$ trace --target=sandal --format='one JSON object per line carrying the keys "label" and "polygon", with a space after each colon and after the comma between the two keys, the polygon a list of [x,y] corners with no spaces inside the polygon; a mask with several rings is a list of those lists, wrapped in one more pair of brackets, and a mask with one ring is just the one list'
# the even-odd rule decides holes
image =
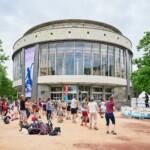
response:
{"label": "sandal", "polygon": [[106,134],[110,134],[109,131],[106,131]]}
{"label": "sandal", "polygon": [[116,135],[117,135],[117,133],[113,131],[111,131],[111,134]]}
{"label": "sandal", "polygon": [[95,130],[100,130],[96,127],[92,128]]}

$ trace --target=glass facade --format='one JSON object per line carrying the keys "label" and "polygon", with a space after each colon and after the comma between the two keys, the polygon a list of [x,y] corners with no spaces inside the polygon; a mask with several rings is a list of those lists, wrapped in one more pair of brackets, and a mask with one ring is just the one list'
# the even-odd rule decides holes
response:
{"label": "glass facade", "polygon": [[[126,78],[126,64],[127,66],[126,58],[126,54],[125,49],[107,44],[98,43],[94,42],[76,41],[68,41],[66,42],[55,42],[40,44],[39,47],[39,76],[56,75],[90,75],[109,76],[122,78]],[[21,79],[22,79],[22,52],[20,51],[14,55],[13,71],[14,81]],[[129,53],[128,59],[129,61],[129,70],[131,73],[132,69],[131,62],[132,58],[132,54]]]}
{"label": "glass facade", "polygon": [[21,50],[19,51],[14,55],[13,62],[13,73],[14,81],[21,79],[22,79],[22,51]]}
{"label": "glass facade", "polygon": [[92,75],[109,76],[122,78],[126,78],[126,64],[125,49],[119,47],[106,44],[95,43],[80,41],[69,41],[65,42],[58,42],[52,43],[40,44],[40,50],[39,55],[40,53],[39,59],[40,57],[39,64],[39,76],[52,75]]}

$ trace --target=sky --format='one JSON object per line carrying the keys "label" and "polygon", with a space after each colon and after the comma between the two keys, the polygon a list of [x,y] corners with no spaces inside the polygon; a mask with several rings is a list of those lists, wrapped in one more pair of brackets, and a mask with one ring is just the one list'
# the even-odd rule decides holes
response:
{"label": "sky", "polygon": [[[94,20],[106,23],[116,27],[127,37],[131,40],[133,53],[135,58],[141,57],[144,52],[137,52],[136,47],[140,39],[144,36],[144,32],[150,31],[150,0],[40,0],[0,0],[0,38],[3,42],[3,48],[6,54],[10,56],[10,60],[4,64],[8,67],[7,71],[9,79],[13,79],[13,75],[12,71],[13,65],[12,59],[13,47],[14,43],[29,29],[35,25],[54,20],[67,19],[85,19]],[[134,65],[133,69],[135,70],[136,68]]]}

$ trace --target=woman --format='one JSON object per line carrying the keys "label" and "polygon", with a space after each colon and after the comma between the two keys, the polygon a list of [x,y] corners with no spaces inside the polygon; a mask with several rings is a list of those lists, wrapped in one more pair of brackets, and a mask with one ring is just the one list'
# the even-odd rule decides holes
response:
{"label": "woman", "polygon": [[106,109],[106,105],[103,99],[101,99],[100,106],[100,115],[102,119],[103,117],[104,112],[105,114]]}
{"label": "woman", "polygon": [[28,119],[30,116],[30,110],[29,112],[30,106],[29,99],[27,97],[25,100],[25,105],[27,117]]}
{"label": "woman", "polygon": [[66,112],[66,110],[67,106],[65,101],[63,99],[61,104],[62,108],[63,116],[65,116]]}
{"label": "woman", "polygon": [[97,125],[97,113],[99,110],[98,106],[96,102],[94,102],[94,98],[92,97],[88,105],[89,115],[90,123],[90,125],[89,129],[92,129],[92,124],[94,120],[94,124],[93,129],[98,130]]}
{"label": "woman", "polygon": [[2,101],[2,117],[5,116],[7,110],[6,101],[4,98]]}
{"label": "woman", "polygon": [[115,112],[115,105],[113,101],[113,97],[111,95],[110,98],[106,103],[106,110],[105,114],[106,122],[107,129],[106,133],[109,134],[110,133],[109,130],[109,120],[111,120],[113,125],[113,127],[111,133],[111,134],[116,135],[115,130],[114,132],[115,128],[115,118],[113,112],[114,110]]}

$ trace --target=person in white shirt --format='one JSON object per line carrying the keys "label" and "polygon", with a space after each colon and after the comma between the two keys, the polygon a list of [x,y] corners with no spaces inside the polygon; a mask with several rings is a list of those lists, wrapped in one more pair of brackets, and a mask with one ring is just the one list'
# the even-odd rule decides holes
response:
{"label": "person in white shirt", "polygon": [[106,108],[106,104],[103,99],[101,99],[100,106],[101,109],[99,110],[101,110],[100,113],[101,118],[103,118],[104,113],[105,115]]}
{"label": "person in white shirt", "polygon": [[90,125],[89,129],[92,129],[92,124],[94,120],[94,125],[93,129],[98,130],[97,125],[97,113],[99,108],[98,107],[97,103],[95,102],[93,97],[92,97],[88,105],[89,115]]}
{"label": "person in white shirt", "polygon": [[77,101],[75,96],[71,101],[71,107],[72,121],[74,123],[76,123],[76,119],[75,121],[76,118],[77,110]]}

